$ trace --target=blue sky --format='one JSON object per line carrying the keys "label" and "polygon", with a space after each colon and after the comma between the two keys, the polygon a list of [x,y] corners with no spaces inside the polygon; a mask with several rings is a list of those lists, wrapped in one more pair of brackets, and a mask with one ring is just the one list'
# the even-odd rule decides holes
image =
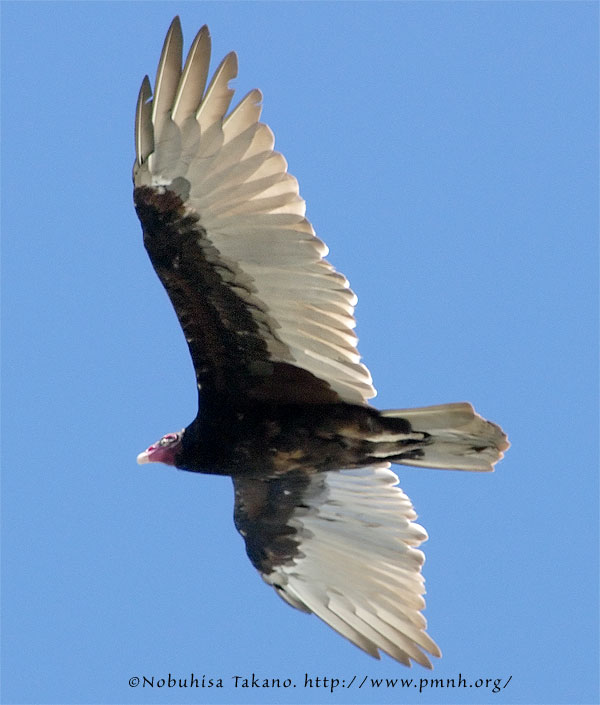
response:
{"label": "blue sky", "polygon": [[[3,3],[3,416],[3,703],[598,703],[597,256],[597,95],[598,5],[590,2],[422,3]],[[429,631],[445,653],[432,672],[371,659],[319,622],[284,605],[253,571],[233,524],[230,480],[183,473],[160,465],[137,467],[134,456],[162,434],[185,426],[196,415],[193,371],[177,320],[146,255],[131,198],[134,106],[142,76],[154,74],[165,31],[178,12],[188,44],[202,23],[210,24],[216,61],[233,48],[240,55],[239,96],[257,86],[265,95],[263,114],[301,187],[316,233],[330,245],[330,259],[357,291],[360,350],[374,377],[381,409],[467,400],[506,429],[514,446],[492,476],[398,467],[401,487],[409,494],[430,537],[425,549]],[[304,675],[350,679],[391,677],[513,678],[499,694],[482,688],[303,689]],[[133,689],[129,677],[190,675],[223,678],[224,689]],[[234,689],[232,675],[291,678],[299,687],[279,690]]]}

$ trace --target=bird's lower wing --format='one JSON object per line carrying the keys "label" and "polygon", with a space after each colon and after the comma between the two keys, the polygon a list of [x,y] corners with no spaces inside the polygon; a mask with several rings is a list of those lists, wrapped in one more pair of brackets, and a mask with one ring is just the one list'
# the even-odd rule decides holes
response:
{"label": "bird's lower wing", "polygon": [[426,652],[440,657],[439,648],[426,633],[426,621],[420,611],[424,608],[424,580],[421,573],[425,555],[417,548],[427,537],[425,530],[413,521],[416,515],[409,499],[396,485],[397,476],[385,465],[350,471],[346,470],[309,475],[296,473],[269,480],[235,478],[235,524],[245,541],[249,558],[264,578],[290,606],[315,614],[346,638],[374,657],[379,658],[379,649],[407,666],[414,661],[426,667],[432,667]]}

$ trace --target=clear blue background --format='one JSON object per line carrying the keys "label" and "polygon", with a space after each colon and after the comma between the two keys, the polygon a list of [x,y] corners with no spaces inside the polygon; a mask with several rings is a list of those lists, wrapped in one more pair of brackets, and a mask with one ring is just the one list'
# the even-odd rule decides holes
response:
{"label": "clear blue background", "polygon": [[[597,703],[598,595],[596,310],[598,5],[591,2],[542,3],[4,3],[3,13],[3,235],[4,263],[3,698],[5,703]],[[178,322],[142,247],[141,232],[131,201],[134,105],[142,76],[154,72],[167,26],[180,13],[187,43],[205,21],[210,25],[216,61],[233,48],[240,56],[239,97],[256,85],[265,95],[264,115],[301,186],[315,230],[331,246],[330,258],[357,290],[360,349],[380,391],[376,404],[389,408],[467,400],[506,428],[514,446],[492,476],[399,467],[400,480],[429,532],[426,569],[429,630],[445,652],[432,673],[371,659],[313,618],[290,609],[257,577],[233,525],[230,480],[184,474],[160,465],[137,467],[134,456],[165,432],[180,429],[195,416],[195,379]],[[483,689],[371,690],[233,690],[230,676],[255,673],[262,677],[369,677],[513,678],[497,695]],[[224,678],[225,690],[130,689],[131,676],[191,673]]]}

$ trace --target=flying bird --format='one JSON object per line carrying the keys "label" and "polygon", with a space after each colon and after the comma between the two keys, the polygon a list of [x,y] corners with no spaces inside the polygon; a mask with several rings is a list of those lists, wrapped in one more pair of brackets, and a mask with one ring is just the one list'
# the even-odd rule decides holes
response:
{"label": "flying bird", "polygon": [[357,353],[354,314],[356,299],[346,279],[324,259],[328,251],[305,216],[305,203],[282,155],[274,150],[274,134],[260,119],[262,94],[252,89],[232,110],[230,81],[237,76],[237,56],[229,52],[208,82],[211,41],[206,25],[196,35],[182,69],[182,36],[179,18],[173,19],[160,58],[153,90],[146,75],[139,91],[135,122],[134,202],[142,227],[145,248],[178,316],[192,358],[198,389],[199,409],[196,418],[183,430],[165,435],[138,456],[138,463],[160,462],[193,472],[230,476],[235,489],[234,524],[245,541],[247,555],[262,577],[290,606],[314,614],[367,653],[379,659],[381,651],[407,666],[413,661],[430,668],[428,655],[441,656],[439,648],[425,631],[421,543],[428,538],[389,464],[490,472],[509,445],[501,428],[479,416],[468,402],[380,412],[367,403],[375,394],[371,376]]}

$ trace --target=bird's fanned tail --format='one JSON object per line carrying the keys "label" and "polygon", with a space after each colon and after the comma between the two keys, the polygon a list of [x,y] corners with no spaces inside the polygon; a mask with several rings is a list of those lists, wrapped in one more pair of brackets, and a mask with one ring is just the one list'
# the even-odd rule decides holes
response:
{"label": "bird's fanned tail", "polygon": [[398,418],[409,422],[413,433],[426,433],[426,442],[419,452],[410,457],[403,456],[396,459],[388,456],[388,460],[406,465],[473,471],[493,471],[494,464],[502,459],[504,453],[510,446],[506,435],[500,427],[477,414],[470,403],[460,402],[419,408],[381,411],[381,416],[385,418]]}

